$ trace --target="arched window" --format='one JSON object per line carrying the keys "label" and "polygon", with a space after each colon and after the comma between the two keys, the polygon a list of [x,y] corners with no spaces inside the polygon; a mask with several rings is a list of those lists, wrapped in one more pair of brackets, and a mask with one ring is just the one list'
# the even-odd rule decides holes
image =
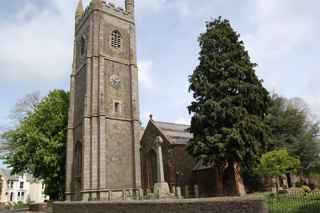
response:
{"label": "arched window", "polygon": [[112,32],[111,37],[111,46],[117,49],[121,47],[121,35],[119,31],[116,30]]}
{"label": "arched window", "polygon": [[82,57],[85,53],[86,47],[86,42],[84,37],[81,37],[80,44],[80,53]]}

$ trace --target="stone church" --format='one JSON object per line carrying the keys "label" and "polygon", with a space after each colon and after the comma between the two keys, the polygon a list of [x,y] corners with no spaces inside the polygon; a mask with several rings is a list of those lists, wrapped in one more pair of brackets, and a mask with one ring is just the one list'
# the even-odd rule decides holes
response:
{"label": "stone church", "polygon": [[136,53],[136,41],[134,0],[126,0],[124,9],[102,0],[92,0],[87,8],[83,9],[82,0],[80,0],[75,15],[75,30],[73,68],[71,75],[67,149],[66,174],[66,200],[102,200],[133,199],[143,195],[149,190],[171,196],[175,193],[176,186],[181,186],[185,196],[198,193],[208,196],[215,195],[216,182],[214,168],[201,166],[201,163],[195,163],[185,150],[186,145],[192,136],[187,130],[188,126],[155,121],[151,118],[146,128],[142,129],[139,117],[138,71]]}

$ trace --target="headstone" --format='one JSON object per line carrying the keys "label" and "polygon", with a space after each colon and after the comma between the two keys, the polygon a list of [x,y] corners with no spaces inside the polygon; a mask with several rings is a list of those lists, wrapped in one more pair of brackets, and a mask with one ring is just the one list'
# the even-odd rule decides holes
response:
{"label": "headstone", "polygon": [[122,200],[126,200],[126,190],[122,190]]}
{"label": "headstone", "polygon": [[176,187],[176,197],[179,199],[183,198],[182,197],[181,193],[181,189],[178,185],[178,187]]}
{"label": "headstone", "polygon": [[194,185],[194,193],[196,198],[199,198],[200,197],[199,193],[199,189],[198,185]]}
{"label": "headstone", "polygon": [[138,198],[139,200],[143,200],[144,198],[144,194],[143,189],[140,188],[138,192],[139,193]]}
{"label": "headstone", "polygon": [[176,188],[177,187],[173,186],[170,188],[172,189],[172,193],[175,194],[176,194]]}
{"label": "headstone", "polygon": [[109,201],[112,200],[112,191],[108,191],[108,199]]}

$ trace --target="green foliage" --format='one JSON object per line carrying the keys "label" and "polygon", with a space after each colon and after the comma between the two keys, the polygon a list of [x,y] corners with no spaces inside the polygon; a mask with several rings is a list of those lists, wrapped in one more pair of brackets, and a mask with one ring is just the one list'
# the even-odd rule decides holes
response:
{"label": "green foliage", "polygon": [[46,185],[45,192],[52,199],[63,199],[65,180],[65,151],[67,128],[67,116],[68,110],[69,94],[61,90],[54,90],[37,105],[34,110],[26,115],[20,122],[19,126],[14,130],[6,132],[4,136],[10,147],[9,153],[5,157],[5,163],[12,168],[12,173],[14,174],[26,172],[31,173],[35,177],[43,180],[45,185]]}
{"label": "green foliage", "polygon": [[305,185],[303,187],[302,185],[303,192],[306,193],[310,193],[311,191],[310,187]]}
{"label": "green foliage", "polygon": [[303,173],[309,175],[313,173],[319,173],[320,169],[320,142],[317,136],[319,133],[319,123],[311,120],[307,106],[302,100],[296,99],[288,100],[275,94],[272,97],[272,104],[265,119],[266,124],[270,127],[271,131],[269,143],[266,147],[266,151],[270,151],[276,149],[286,148],[291,156],[299,158],[302,164],[301,167]]}
{"label": "green foliage", "polygon": [[16,202],[18,203],[14,203],[14,207],[12,208],[16,209],[19,209],[26,208],[28,205],[25,204],[21,201]]}
{"label": "green foliage", "polygon": [[193,93],[194,100],[188,108],[190,113],[193,115],[190,130],[195,137],[189,142],[188,151],[193,157],[206,163],[214,162],[219,164],[226,161],[235,162],[239,162],[249,165],[256,159],[259,149],[263,144],[266,138],[266,128],[262,120],[267,111],[269,105],[270,99],[268,92],[262,85],[262,81],[257,78],[254,68],[256,64],[252,63],[242,41],[239,40],[239,35],[232,28],[229,21],[219,18],[206,24],[207,31],[199,37],[199,41],[201,49],[199,59],[200,63],[189,78],[190,84],[190,89]]}
{"label": "green foliage", "polygon": [[289,172],[293,172],[297,170],[300,166],[300,162],[297,158],[291,157],[286,149],[282,149],[280,150],[276,150],[263,154],[261,158],[260,159],[259,164],[256,170],[256,172],[263,176],[278,177],[283,175]]}
{"label": "green foliage", "polygon": [[23,203],[22,201],[17,201],[19,202],[7,203],[5,207],[5,208],[10,210],[14,210],[23,209],[28,207],[28,205]]}

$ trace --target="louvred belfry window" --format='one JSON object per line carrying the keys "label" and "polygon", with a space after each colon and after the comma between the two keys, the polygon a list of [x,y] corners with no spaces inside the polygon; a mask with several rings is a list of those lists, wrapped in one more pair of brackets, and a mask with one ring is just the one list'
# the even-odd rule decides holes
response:
{"label": "louvred belfry window", "polygon": [[121,46],[121,35],[119,31],[116,30],[112,32],[111,39],[111,46],[117,49],[119,49]]}

